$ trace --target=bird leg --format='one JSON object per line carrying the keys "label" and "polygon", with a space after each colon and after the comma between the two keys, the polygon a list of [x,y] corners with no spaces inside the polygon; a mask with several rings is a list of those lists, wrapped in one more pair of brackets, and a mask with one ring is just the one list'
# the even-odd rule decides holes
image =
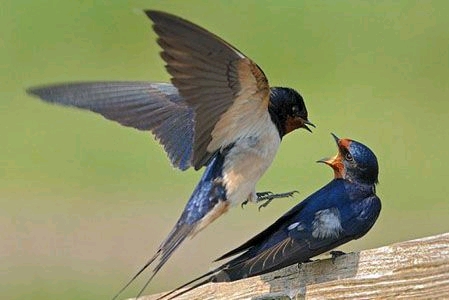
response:
{"label": "bird leg", "polygon": [[256,203],[265,201],[264,203],[259,206],[259,212],[261,208],[266,207],[269,203],[275,199],[282,198],[293,197],[294,194],[299,192],[295,190],[296,191],[286,192],[287,193],[273,194],[273,193],[269,191],[265,192],[260,192],[256,193],[257,196]]}
{"label": "bird leg", "polygon": [[275,199],[282,198],[293,197],[294,194],[299,192],[295,190],[290,192],[275,194],[273,192],[269,191],[261,192],[257,192],[256,195],[257,198],[254,200],[250,199],[252,198],[250,197],[241,203],[241,207],[244,208],[244,206],[249,203],[248,202],[252,201],[256,203],[262,202],[265,201],[263,204],[259,206],[259,211],[262,207],[266,207],[271,201]]}

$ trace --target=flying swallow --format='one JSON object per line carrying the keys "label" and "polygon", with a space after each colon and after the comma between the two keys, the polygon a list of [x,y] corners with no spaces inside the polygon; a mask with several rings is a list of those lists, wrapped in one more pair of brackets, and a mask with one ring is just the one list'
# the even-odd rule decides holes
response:
{"label": "flying swallow", "polygon": [[317,161],[329,165],[334,171],[334,179],[329,183],[291,209],[266,229],[239,247],[225,254],[215,261],[221,260],[240,254],[221,266],[195,279],[165,295],[166,297],[206,277],[206,279],[173,296],[178,296],[209,282],[233,281],[274,271],[295,263],[307,262],[311,258],[335,248],[345,243],[363,236],[371,229],[378,217],[381,209],[380,199],[376,195],[375,186],[378,181],[378,164],[376,156],[369,148],[358,142],[348,139],[340,139],[333,135],[337,144],[338,152],[337,156]]}
{"label": "flying swallow", "polygon": [[256,193],[255,188],[257,182],[273,161],[283,136],[300,127],[310,131],[307,110],[301,95],[293,89],[282,87],[270,87],[267,78],[257,64],[219,37],[188,21],[167,13],[149,10],[145,14],[154,22],[153,28],[158,36],[157,42],[162,48],[161,56],[170,75],[172,84],[144,82],[108,82],[72,83],[31,88],[28,92],[50,102],[87,109],[101,114],[106,118],[137,129],[151,131],[164,147],[173,165],[183,170],[192,166],[197,170],[205,166],[205,171],[175,226],[153,256],[120,292],[125,288],[154,261],[158,261],[146,286],[184,240],[188,237],[192,237],[232,207],[247,202],[270,201],[274,198],[290,196],[292,192],[275,195],[270,193]]}

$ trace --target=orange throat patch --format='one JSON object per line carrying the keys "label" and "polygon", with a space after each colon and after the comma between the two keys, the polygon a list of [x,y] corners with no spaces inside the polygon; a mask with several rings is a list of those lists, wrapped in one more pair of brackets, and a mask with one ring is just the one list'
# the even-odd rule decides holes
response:
{"label": "orange throat patch", "polygon": [[344,178],[345,175],[344,166],[341,155],[340,153],[325,162],[334,170],[334,177],[337,178]]}

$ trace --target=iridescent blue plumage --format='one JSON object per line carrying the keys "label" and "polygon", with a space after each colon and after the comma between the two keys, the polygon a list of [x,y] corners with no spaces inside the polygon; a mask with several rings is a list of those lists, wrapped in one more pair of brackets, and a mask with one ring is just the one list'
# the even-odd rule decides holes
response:
{"label": "iridescent blue plumage", "polygon": [[[217,259],[222,260],[238,254],[240,255],[212,271],[205,274],[180,287],[185,287],[207,276],[207,279],[196,284],[176,296],[187,292],[194,288],[209,282],[232,281],[273,271],[295,263],[307,262],[311,258],[335,248],[349,241],[360,238],[371,229],[378,217],[381,209],[381,203],[375,192],[378,174],[378,166],[377,159],[372,151],[361,143],[347,139],[339,139],[334,135],[339,151],[335,157],[318,161],[327,164],[333,168],[335,173],[335,178],[326,185],[287,212],[269,227],[242,245]],[[172,295],[177,289],[165,296]]]}
{"label": "iridescent blue plumage", "polygon": [[350,148],[350,152],[358,158],[357,167],[354,171],[354,177],[356,177],[359,182],[364,182],[369,183],[373,182],[378,183],[378,165],[376,157],[372,151],[368,148],[356,141],[352,141]]}
{"label": "iridescent blue plumage", "polygon": [[226,201],[226,189],[222,182],[222,177],[223,165],[227,151],[220,151],[222,152],[217,152],[208,165],[193,193],[186,205],[184,210],[176,226],[184,224],[194,225],[205,216],[217,205],[219,201]]}
{"label": "iridescent blue plumage", "polygon": [[[360,187],[341,179],[334,180],[293,208],[269,228],[248,242],[240,251],[248,251],[227,263],[228,267],[219,274],[220,281],[232,281],[273,271],[295,263],[308,261],[312,257],[321,254],[349,241],[363,236],[373,225],[380,211],[380,201],[373,193],[371,187]],[[219,260],[232,256],[228,254],[219,258]],[[234,251],[233,255],[239,253]]]}

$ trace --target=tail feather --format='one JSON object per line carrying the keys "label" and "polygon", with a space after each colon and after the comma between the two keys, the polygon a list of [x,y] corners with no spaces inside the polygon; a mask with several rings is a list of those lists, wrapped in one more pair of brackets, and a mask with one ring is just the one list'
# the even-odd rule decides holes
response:
{"label": "tail feather", "polygon": [[136,296],[137,299],[144,291],[154,277],[168,260],[173,253],[186,238],[191,235],[194,230],[195,226],[188,224],[183,224],[181,225],[177,224],[168,237],[160,246],[154,256],[149,260],[145,264],[119,291],[112,299],[115,300],[133,281],[151,265],[158,259],[159,259],[157,264],[152,271],[150,278],[149,278]]}
{"label": "tail feather", "polygon": [[[173,295],[170,297],[166,299],[168,300],[173,299],[191,291],[191,290],[196,289],[196,288],[211,282],[228,281],[224,279],[219,280],[218,274],[224,269],[227,268],[227,264],[225,264],[194,279],[182,285],[167,293],[156,299],[157,300],[165,299],[167,297],[171,295]],[[208,278],[193,285],[184,290],[180,291],[182,289],[206,277],[207,277],[209,277]],[[178,292],[179,290],[179,293],[175,293]],[[225,277],[224,275],[223,278]]]}
{"label": "tail feather", "polygon": [[158,253],[160,250],[161,256],[160,261],[153,270],[154,273],[157,273],[167,261],[173,253],[186,238],[191,235],[195,228],[197,224],[185,224],[185,223],[181,225],[177,224],[168,237],[162,244],[159,248]]}
{"label": "tail feather", "polygon": [[137,295],[141,295],[154,277],[168,260],[174,252],[187,237],[192,237],[200,230],[204,228],[228,210],[229,204],[226,200],[226,192],[225,188],[221,182],[222,168],[224,161],[224,152],[217,152],[210,163],[207,167],[199,183],[195,189],[184,210],[179,220],[166,239],[160,246],[156,253],[120,291],[114,298],[115,299],[126,288],[147,268],[157,260],[158,261],[152,272],[151,276]]}
{"label": "tail feather", "polygon": [[[149,260],[147,262],[128,282],[118,291],[112,299],[113,300],[117,299],[117,298],[133,281],[144,271],[154,262],[156,258],[160,255],[161,249],[159,249],[153,257]],[[152,278],[154,276],[153,274]]]}
{"label": "tail feather", "polygon": [[[213,278],[214,277],[211,277],[196,284],[190,287],[185,290],[181,291],[178,293],[174,295],[173,295],[169,298],[166,299],[169,300],[179,297],[184,294],[185,294],[198,287],[206,284],[212,282]],[[162,299],[164,298],[175,292],[180,289],[181,289],[186,286],[182,286],[184,287],[179,287],[179,288],[165,295],[164,294],[161,298],[155,299],[158,300]]]}

